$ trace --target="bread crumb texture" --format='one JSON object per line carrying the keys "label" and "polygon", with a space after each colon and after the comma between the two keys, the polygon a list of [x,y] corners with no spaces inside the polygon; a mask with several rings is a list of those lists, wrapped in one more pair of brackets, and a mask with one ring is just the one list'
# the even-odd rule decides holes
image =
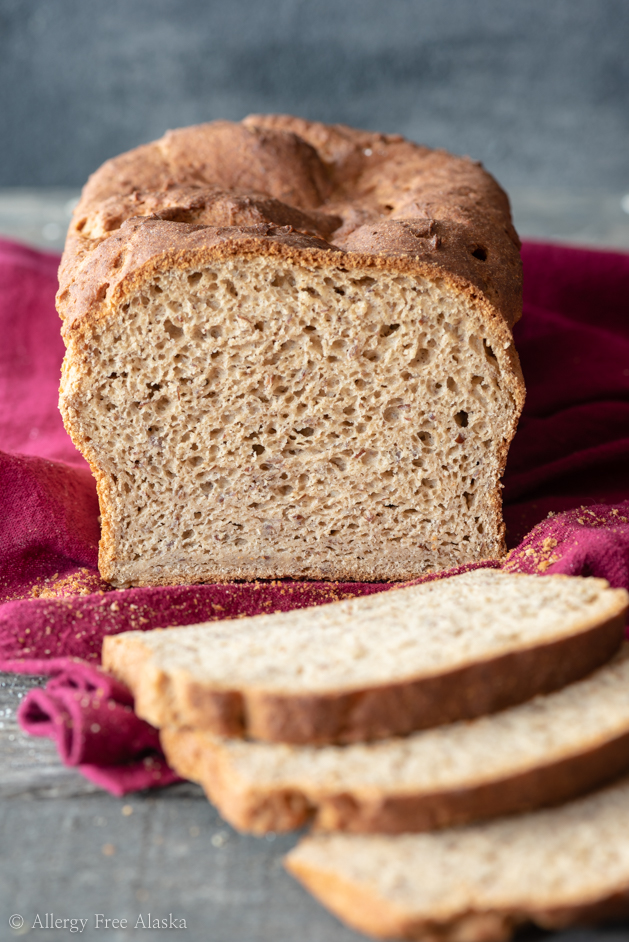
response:
{"label": "bread crumb texture", "polygon": [[[225,817],[237,827],[259,833],[291,829],[302,825],[316,815],[316,826],[321,829],[396,833],[437,829],[470,820],[556,803],[608,781],[629,767],[629,644],[615,659],[586,678],[558,691],[496,714],[379,742],[320,747],[274,744],[219,737],[196,729],[166,729],[161,738],[169,764],[187,778],[200,782]],[[607,754],[615,743],[620,759],[611,762]],[[588,767],[586,774],[575,772],[575,759]]]}
{"label": "bread crumb texture", "polygon": [[161,630],[128,632],[103,639],[103,665],[133,690],[136,713],[157,727],[189,726],[228,736],[244,736],[274,742],[318,744],[356,742],[385,738],[493,712],[559,688],[605,663],[621,646],[627,612],[627,592],[610,589],[605,580],[506,574],[496,570],[481,569],[443,580],[304,610]]}
{"label": "bread crumb texture", "polygon": [[67,428],[96,475],[103,522],[99,564],[102,576],[117,586],[283,577],[320,579],[397,580],[505,553],[499,482],[525,393],[510,330],[521,309],[520,261],[507,199],[493,179],[476,163],[390,137],[273,116],[256,116],[239,125],[223,121],[168,133],[162,140],[108,162],[89,180],[73,219],[61,267],[58,299],[66,345],[60,404]]}
{"label": "bread crumb texture", "polygon": [[146,632],[127,632],[105,639],[106,650],[123,652],[129,642],[142,647],[150,657],[153,666],[172,676],[184,673],[222,689],[249,686],[279,693],[330,692],[380,685],[407,678],[438,675],[512,651],[524,650],[579,634],[624,612],[628,600],[624,590],[612,590],[604,579],[554,576],[545,578],[482,569],[447,579],[302,610]]}
{"label": "bread crumb texture", "polygon": [[547,930],[629,911],[629,844],[625,838],[629,824],[629,781],[625,778],[622,783],[561,807],[434,834],[389,836],[325,835],[307,838],[286,857],[287,868],[323,902],[352,927],[379,937],[454,942],[500,942],[510,938],[516,926],[531,920]]}

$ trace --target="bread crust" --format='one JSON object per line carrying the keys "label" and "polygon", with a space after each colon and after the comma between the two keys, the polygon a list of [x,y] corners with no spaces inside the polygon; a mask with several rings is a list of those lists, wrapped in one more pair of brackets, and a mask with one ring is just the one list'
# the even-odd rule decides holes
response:
{"label": "bread crust", "polygon": [[183,777],[199,783],[227,821],[241,831],[259,834],[292,830],[312,821],[316,830],[395,834],[424,832],[559,804],[603,785],[629,769],[629,730],[611,739],[603,739],[592,747],[516,774],[489,781],[472,782],[457,789],[414,794],[407,790],[345,791],[334,792],[330,789],[273,788],[264,784],[241,783],[217,741],[194,729],[170,727],[161,730],[160,739],[169,765]]}
{"label": "bread crust", "polygon": [[[58,303],[66,334],[85,318],[103,315],[103,301],[113,299],[104,284],[124,281],[130,269],[136,270],[148,260],[142,237],[126,248],[129,256],[122,278],[115,264],[116,253],[107,252],[94,268],[89,264],[92,253],[113,237],[125,220],[137,217],[148,192],[153,193],[152,216],[165,223],[166,237],[162,250],[177,257],[191,229],[224,227],[225,211],[223,203],[216,222],[216,192],[218,187],[257,199],[259,225],[277,225],[278,219],[269,203],[276,200],[301,213],[301,226],[290,226],[298,249],[304,215],[309,216],[309,230],[353,257],[350,263],[358,268],[378,257],[383,268],[420,272],[428,265],[441,273],[457,275],[466,287],[486,299],[487,309],[511,327],[521,314],[521,269],[518,238],[511,222],[508,199],[494,179],[476,162],[413,144],[396,135],[383,135],[273,115],[248,117],[241,125],[220,121],[169,132],[161,139],[106,162],[88,181],[73,216],[61,266]],[[103,228],[95,238],[88,238],[90,220],[111,199]],[[250,208],[235,207],[231,215],[235,220],[251,214]],[[330,232],[330,219],[337,217],[343,222]],[[232,232],[220,241],[230,242],[238,236]],[[189,193],[196,188],[196,203]],[[258,233],[262,240],[272,234]],[[92,270],[85,278],[85,265]]]}
{"label": "bread crust", "polygon": [[[289,853],[284,859],[284,865],[287,871],[302,883],[304,887],[343,922],[358,931],[376,938],[389,939],[418,939],[424,942],[449,942],[448,935],[432,936],[428,934],[429,927],[428,923],[412,924],[407,915],[387,901],[361,886],[342,879],[338,874],[308,867],[302,860],[296,859]],[[495,942],[502,942],[509,935],[497,936]],[[483,937],[473,942],[484,942]]]}
{"label": "bread crust", "polygon": [[565,686],[609,660],[622,643],[627,612],[625,606],[620,613],[577,634],[542,645],[479,662],[432,677],[423,677],[367,689],[305,696],[246,689],[231,691],[205,685],[184,671],[168,673],[152,663],[151,653],[137,636],[103,639],[103,665],[133,690],[137,714],[159,728],[167,726],[193,727],[228,737],[247,736],[271,742],[324,745],[381,739],[493,712]]}
{"label": "bread crust", "polygon": [[[302,267],[401,273],[436,280],[475,309],[498,360],[504,384],[514,401],[514,423],[496,447],[498,476],[504,471],[509,447],[524,400],[524,383],[510,328],[521,315],[521,269],[518,238],[512,225],[507,197],[492,177],[476,162],[419,146],[398,136],[377,134],[274,115],[251,116],[239,125],[223,121],[168,132],[163,138],[107,162],[88,181],[72,220],[59,273],[58,308],[67,349],[62,378],[60,407],[66,427],[77,447],[88,460],[96,479],[103,522],[99,556],[100,575],[116,584],[154,585],[190,582],[279,577],[371,580],[383,574],[356,560],[340,557],[336,568],[286,572],[280,562],[255,572],[236,563],[223,569],[211,560],[198,567],[160,568],[125,576],[117,556],[110,477],[102,468],[76,409],[72,389],[73,377],[81,374],[96,324],[115,319],[128,301],[161,272],[198,268],[221,259],[271,257]],[[495,520],[502,520],[499,484],[486,500]],[[504,524],[497,523],[496,556],[506,553]],[[418,574],[410,571],[395,575],[402,580]]]}
{"label": "bread crust", "polygon": [[309,866],[302,860],[289,853],[284,860],[285,868],[342,921],[358,931],[375,938],[412,940],[412,942],[507,942],[518,927],[531,922],[544,929],[560,929],[575,925],[588,925],[622,918],[629,914],[629,885],[619,887],[602,898],[584,901],[573,905],[540,910],[536,907],[487,911],[470,910],[446,921],[416,919],[366,887],[342,879],[338,874]]}
{"label": "bread crust", "polygon": [[343,922],[362,933],[376,938],[410,940],[414,942],[507,942],[518,927],[531,923],[548,930],[556,930],[576,925],[585,926],[626,917],[629,913],[629,885],[620,886],[602,898],[582,901],[573,905],[540,910],[535,907],[486,911],[471,910],[444,921],[415,918],[365,887],[342,879],[338,874],[309,866],[302,860],[289,853],[284,859],[285,868]]}

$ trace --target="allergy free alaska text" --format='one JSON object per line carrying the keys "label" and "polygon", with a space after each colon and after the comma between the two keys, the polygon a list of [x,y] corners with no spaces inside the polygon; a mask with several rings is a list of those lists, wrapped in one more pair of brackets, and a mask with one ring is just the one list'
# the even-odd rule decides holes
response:
{"label": "allergy free alaska text", "polygon": [[158,916],[150,913],[140,914],[136,917],[108,917],[104,914],[95,914],[90,917],[59,917],[52,913],[37,914],[32,924],[31,929],[64,929],[72,933],[82,933],[88,925],[95,929],[107,930],[130,929],[188,929],[185,918],[177,917],[170,913],[166,916]]}

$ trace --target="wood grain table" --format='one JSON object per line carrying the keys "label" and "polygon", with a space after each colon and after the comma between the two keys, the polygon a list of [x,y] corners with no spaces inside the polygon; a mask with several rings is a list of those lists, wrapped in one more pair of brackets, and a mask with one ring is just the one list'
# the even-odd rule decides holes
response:
{"label": "wood grain table", "polygon": [[[364,938],[340,925],[284,872],[281,859],[298,838],[294,835],[259,839],[240,835],[224,823],[197,786],[185,784],[117,799],[109,796],[60,763],[54,746],[47,740],[25,736],[16,724],[16,709],[26,692],[46,679],[0,674],[0,941],[19,938],[55,940],[75,938],[130,942],[134,938],[147,942],[173,938],[194,942],[350,942]],[[527,237],[629,249],[629,199],[618,193],[519,190],[511,194],[518,230]],[[73,191],[0,190],[0,234],[53,250],[60,249],[76,195]],[[628,942],[628,924],[550,934],[527,928],[518,934],[519,941],[547,938],[559,942]],[[170,920],[180,926],[183,919],[187,928],[144,928],[150,919]],[[72,933],[70,919],[86,920],[84,931]],[[25,925],[11,930],[8,918],[21,914]],[[53,920],[67,920],[65,928],[44,928]]]}

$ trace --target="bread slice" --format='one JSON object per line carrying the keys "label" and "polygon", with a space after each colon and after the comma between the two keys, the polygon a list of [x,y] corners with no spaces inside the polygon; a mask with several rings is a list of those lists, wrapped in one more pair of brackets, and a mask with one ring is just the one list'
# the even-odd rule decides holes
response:
{"label": "bread slice", "polygon": [[130,632],[104,638],[103,665],[132,688],[138,714],[156,726],[191,726],[225,735],[298,743],[351,742],[382,738],[492,712],[560,687],[604,663],[621,645],[629,596],[623,589],[610,589],[606,580],[560,576],[540,577],[480,569],[459,576],[304,610],[162,630]]}
{"label": "bread slice", "polygon": [[502,555],[505,551],[499,482],[524,399],[524,387],[511,329],[521,312],[521,263],[506,196],[481,165],[390,136],[258,115],[243,124],[221,122],[170,132],[163,139],[108,162],[90,179],[74,215],[61,268],[58,302],[66,348],[59,403],[67,429],[96,476],[102,520],[99,566],[103,578],[118,586],[284,577],[317,579],[406,580],[423,572]]}
{"label": "bread slice", "polygon": [[546,929],[557,929],[577,923],[590,923],[629,914],[629,778],[618,784],[560,807],[462,828],[421,835],[377,836],[331,834],[305,838],[285,859],[287,869],[343,921],[362,932],[378,938],[410,939],[425,942],[502,942],[509,939],[517,926],[530,921]]}
{"label": "bread slice", "polygon": [[226,820],[238,829],[259,834],[299,827],[314,816],[317,829],[393,833],[425,831],[558,803],[602,785],[629,769],[629,644],[625,644],[619,656],[584,680],[530,702],[490,716],[382,742],[344,746],[302,747],[220,738],[201,730],[168,728],[161,730],[161,740],[169,765],[182,776],[199,782]]}

